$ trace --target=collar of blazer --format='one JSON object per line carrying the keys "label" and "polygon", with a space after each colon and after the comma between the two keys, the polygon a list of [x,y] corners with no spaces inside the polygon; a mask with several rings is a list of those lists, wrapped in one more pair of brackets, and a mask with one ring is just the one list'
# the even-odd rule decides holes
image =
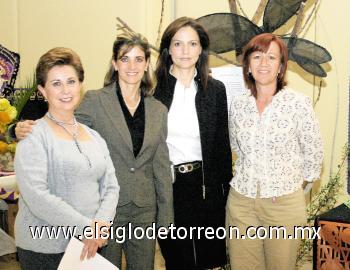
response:
{"label": "collar of blazer", "polygon": [[[134,155],[133,154],[133,147],[131,138],[129,130],[119,101],[116,92],[116,87],[119,87],[118,83],[114,82],[114,83],[103,88],[100,95],[101,101],[104,107],[105,112],[109,119],[112,124],[110,129],[113,129],[112,136],[114,130],[118,131],[123,139],[130,150],[130,154]],[[150,142],[150,139],[152,135],[153,126],[155,121],[152,121],[151,117],[153,108],[150,98],[146,97],[144,98],[145,114],[145,128],[143,144],[141,149],[137,157],[139,157],[145,149]]]}

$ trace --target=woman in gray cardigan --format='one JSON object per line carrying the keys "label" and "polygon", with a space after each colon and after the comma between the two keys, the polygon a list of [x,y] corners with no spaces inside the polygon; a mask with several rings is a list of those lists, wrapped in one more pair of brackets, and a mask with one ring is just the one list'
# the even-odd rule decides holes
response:
{"label": "woman in gray cardigan", "polygon": [[[146,270],[153,269],[155,244],[156,228],[169,226],[173,221],[173,207],[172,184],[169,156],[166,140],[167,134],[167,108],[153,97],[153,86],[152,73],[149,68],[150,54],[150,48],[147,41],[135,36],[131,38],[120,36],[115,41],[113,47],[113,54],[110,69],[106,76],[103,88],[95,91],[88,91],[84,97],[75,114],[78,120],[100,133],[107,143],[113,161],[120,186],[120,196],[113,226],[114,236],[100,253],[121,269],[121,255],[123,250],[125,254],[128,270]],[[16,134],[18,139],[22,139],[30,131],[34,121],[25,121],[16,126]],[[140,233],[145,232],[148,228],[155,234],[141,237]],[[124,234],[119,238],[117,234]]]}
{"label": "woman in gray cardigan", "polygon": [[119,194],[119,187],[115,174],[114,167],[105,142],[97,132],[82,124],[77,122],[74,116],[74,110],[79,102],[82,82],[84,78],[84,72],[78,55],[70,49],[64,48],[54,48],[43,55],[40,59],[36,69],[36,77],[39,90],[48,102],[49,108],[47,113],[43,118],[39,119],[28,137],[18,143],[15,159],[15,170],[20,192],[19,209],[15,224],[16,244],[18,248],[19,261],[22,269],[57,269],[69,240],[73,236],[83,239],[84,247],[81,255],[81,259],[93,257],[106,240],[100,238],[84,239],[84,230],[88,228],[97,229],[97,235],[108,235],[108,231],[100,229],[103,225],[107,229],[114,217]]}

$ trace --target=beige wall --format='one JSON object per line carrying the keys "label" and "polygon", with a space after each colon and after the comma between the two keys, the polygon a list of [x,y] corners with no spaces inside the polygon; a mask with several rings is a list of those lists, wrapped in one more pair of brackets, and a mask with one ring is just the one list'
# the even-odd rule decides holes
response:
{"label": "beige wall", "polygon": [[148,5],[148,2],[160,2],[158,1],[132,0],[128,1],[122,0],[105,0],[101,1],[79,0],[0,0],[0,43],[8,48],[19,52],[21,56],[21,67],[18,81],[23,81],[34,69],[38,58],[46,51],[57,46],[63,46],[72,48],[81,56],[86,72],[85,89],[98,89],[101,85],[111,56],[112,46],[116,33],[117,15],[125,21],[135,30],[145,34],[151,41],[155,40],[161,5],[155,4]]}
{"label": "beige wall", "polygon": [[[130,25],[133,29],[142,33],[154,44],[157,36],[161,0],[106,0],[102,1],[80,0],[0,0],[0,44],[20,53],[22,62],[18,81],[22,81],[29,76],[34,68],[39,56],[49,49],[55,46],[65,46],[73,48],[81,57],[86,70],[85,89],[95,89],[101,87],[111,54],[111,46],[116,33],[116,16],[120,17]],[[329,72],[327,78],[323,79],[323,86],[320,100],[315,108],[316,112],[321,124],[321,129],[325,147],[324,171],[322,177],[323,182],[327,181],[331,166],[335,171],[341,155],[342,147],[347,140],[347,130],[348,90],[350,58],[350,31],[346,30],[350,26],[348,12],[350,5],[348,0],[322,1],[316,17],[304,37],[327,48],[333,56],[333,60],[327,68]],[[187,16],[196,17],[215,12],[229,12],[228,0],[165,0],[165,15],[162,30],[174,17]],[[291,64],[288,79],[290,86],[310,96],[317,95],[317,89],[312,85],[313,77],[305,73],[295,65]],[[245,12],[251,17],[260,1],[255,0],[240,1]],[[342,201],[348,198],[345,194],[345,186],[343,196],[339,199]],[[211,64],[216,65],[221,64],[216,59]],[[309,4],[308,13],[313,8]],[[338,117],[338,124],[334,123]],[[334,160],[331,165],[331,156]]]}

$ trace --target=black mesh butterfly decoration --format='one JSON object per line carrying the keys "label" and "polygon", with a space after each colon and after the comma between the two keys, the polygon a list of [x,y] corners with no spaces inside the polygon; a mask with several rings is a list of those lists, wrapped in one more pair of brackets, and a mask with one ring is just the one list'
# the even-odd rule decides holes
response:
{"label": "black mesh butterfly decoration", "polygon": [[14,90],[14,86],[20,62],[20,58],[19,54],[16,53],[9,50],[1,45],[0,46],[0,97],[4,97],[10,99],[11,99]]}
{"label": "black mesh butterfly decoration", "polygon": [[[207,30],[211,41],[211,50],[217,53],[223,53],[243,48],[251,38],[259,34],[267,32],[272,33],[287,22],[292,16],[296,14],[304,0],[269,0],[264,10],[263,25],[259,27],[245,17],[231,13],[217,13],[206,15],[197,19]],[[289,49],[289,60],[296,62],[300,66],[309,73],[321,77],[326,77],[327,75],[321,64],[329,62],[332,58],[329,52],[324,48],[308,40],[292,35],[281,37]]]}

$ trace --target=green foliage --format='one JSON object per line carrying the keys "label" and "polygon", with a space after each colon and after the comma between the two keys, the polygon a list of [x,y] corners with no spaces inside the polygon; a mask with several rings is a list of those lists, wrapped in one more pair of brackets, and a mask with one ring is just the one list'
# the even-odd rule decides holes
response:
{"label": "green foliage", "polygon": [[[334,207],[337,201],[337,197],[340,189],[343,185],[342,182],[342,178],[347,159],[350,153],[350,145],[346,144],[344,147],[344,152],[340,164],[336,167],[339,167],[335,175],[331,175],[327,184],[322,187],[312,198],[307,208],[307,226],[314,226],[314,222],[316,217],[325,212],[326,212]],[[313,248],[313,244],[311,239],[302,239],[297,259],[297,265],[299,266],[306,261],[311,260],[311,252]]]}
{"label": "green foliage", "polygon": [[24,86],[15,91],[12,102],[12,105],[16,108],[17,112],[17,116],[15,120],[18,120],[18,118],[22,111],[25,105],[29,99],[37,89],[36,79],[35,72],[31,77],[27,79]]}

